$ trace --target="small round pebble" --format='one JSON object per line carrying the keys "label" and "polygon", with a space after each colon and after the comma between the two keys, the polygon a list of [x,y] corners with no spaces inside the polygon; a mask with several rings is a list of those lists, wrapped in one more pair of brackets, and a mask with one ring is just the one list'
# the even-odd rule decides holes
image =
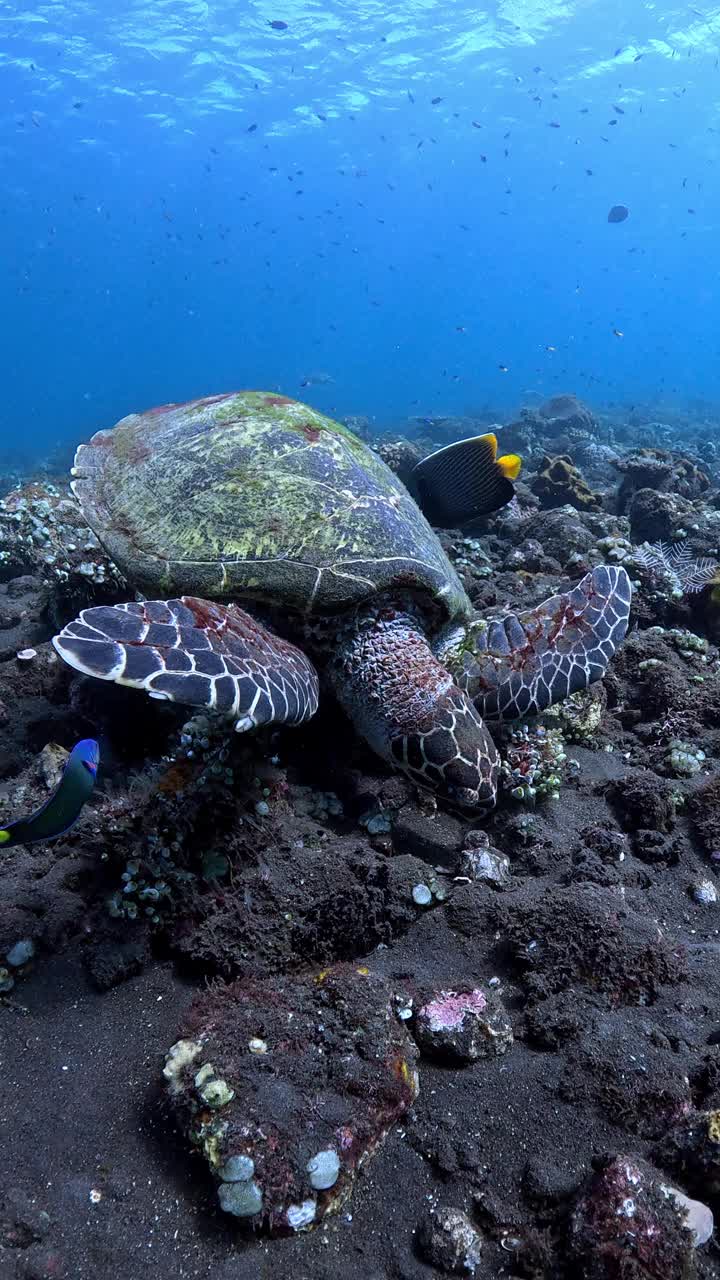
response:
{"label": "small round pebble", "polygon": [[262,1190],[255,1181],[245,1181],[241,1182],[223,1182],[218,1189],[218,1198],[221,1208],[226,1212],[239,1217],[250,1217],[260,1212],[262,1208]]}
{"label": "small round pebble", "polygon": [[234,1183],[250,1181],[254,1177],[255,1167],[254,1161],[250,1157],[243,1155],[237,1155],[228,1158],[218,1172],[222,1182]]}
{"label": "small round pebble", "polygon": [[429,887],[423,883],[419,883],[412,888],[412,897],[416,905],[423,906],[429,905],[432,900],[432,893]]}
{"label": "small round pebble", "polygon": [[337,1153],[332,1149],[327,1149],[319,1152],[308,1161],[307,1170],[310,1176],[310,1183],[315,1190],[326,1190],[333,1186],[339,1177],[340,1163]]}
{"label": "small round pebble", "polygon": [[14,967],[19,967],[25,964],[34,956],[35,948],[33,941],[30,939],[22,939],[16,943],[7,953],[6,957],[8,964]]}

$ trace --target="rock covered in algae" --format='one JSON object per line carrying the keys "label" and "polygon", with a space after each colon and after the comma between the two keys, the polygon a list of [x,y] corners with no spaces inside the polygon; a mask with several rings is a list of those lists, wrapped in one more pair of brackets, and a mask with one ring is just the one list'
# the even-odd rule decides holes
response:
{"label": "rock covered in algae", "polygon": [[218,1199],[221,1209],[254,1227],[281,1236],[308,1229],[346,1203],[358,1172],[417,1095],[416,1048],[396,1013],[392,993],[386,982],[363,967],[343,965],[314,974],[238,982],[215,989],[194,1004],[185,1034],[169,1051],[164,1071],[170,1103],[181,1131],[201,1150],[218,1184]]}
{"label": "rock covered in algae", "polygon": [[619,1155],[607,1159],[592,1178],[576,1204],[570,1226],[571,1251],[574,1257],[578,1280],[623,1280],[626,1276],[638,1280],[688,1280],[696,1275],[694,1245],[698,1237],[687,1223],[687,1208],[681,1207],[671,1189],[665,1188],[655,1170],[643,1161],[632,1156]]}
{"label": "rock covered in algae", "polygon": [[541,506],[547,509],[569,505],[579,510],[598,511],[603,507],[601,497],[590,489],[581,473],[574,465],[569,455],[561,455],[553,457],[546,456],[542,459],[538,473],[531,485],[532,492],[540,499]]}

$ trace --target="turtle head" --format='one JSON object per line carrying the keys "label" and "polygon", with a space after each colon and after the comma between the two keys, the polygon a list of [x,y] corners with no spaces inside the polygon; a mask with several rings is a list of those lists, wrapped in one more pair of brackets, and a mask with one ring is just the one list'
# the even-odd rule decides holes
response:
{"label": "turtle head", "polygon": [[415,729],[392,739],[391,750],[393,763],[420,785],[431,789],[454,805],[470,810],[489,810],[495,805],[499,765],[496,748],[482,720],[469,698],[453,684],[448,684]]}
{"label": "turtle head", "polygon": [[494,806],[499,766],[496,748],[470,698],[455,683],[445,666],[435,658],[417,616],[391,608],[369,608],[340,636],[326,674],[338,700],[362,736],[377,753],[423,788],[430,789],[456,805],[475,810]]}

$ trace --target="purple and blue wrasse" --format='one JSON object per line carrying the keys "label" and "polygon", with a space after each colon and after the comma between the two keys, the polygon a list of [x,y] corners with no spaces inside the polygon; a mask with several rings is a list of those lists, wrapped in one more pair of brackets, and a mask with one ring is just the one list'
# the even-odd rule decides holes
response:
{"label": "purple and blue wrasse", "polygon": [[79,817],[84,805],[91,795],[94,787],[99,761],[99,745],[94,739],[80,740],[71,751],[59,783],[45,804],[28,818],[19,819],[0,829],[0,849],[54,839],[68,831]]}

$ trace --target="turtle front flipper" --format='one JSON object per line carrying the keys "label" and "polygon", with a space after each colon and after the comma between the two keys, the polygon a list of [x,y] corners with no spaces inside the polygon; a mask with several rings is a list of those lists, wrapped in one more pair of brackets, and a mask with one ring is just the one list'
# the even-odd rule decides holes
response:
{"label": "turtle front flipper", "polygon": [[437,653],[482,714],[489,719],[511,720],[538,713],[600,679],[626,634],[631,600],[631,584],[625,569],[601,565],[590,572],[569,592],[554,596],[532,609],[498,618],[473,622],[462,631],[442,638]]}
{"label": "turtle front flipper", "polygon": [[299,724],[314,715],[318,704],[318,676],[312,664],[302,652],[265,628],[235,605],[225,606],[190,596],[173,599],[87,608],[53,639],[54,648],[67,663],[81,673],[135,688],[144,689],[150,696],[236,716],[235,730],[244,731],[269,723]]}

